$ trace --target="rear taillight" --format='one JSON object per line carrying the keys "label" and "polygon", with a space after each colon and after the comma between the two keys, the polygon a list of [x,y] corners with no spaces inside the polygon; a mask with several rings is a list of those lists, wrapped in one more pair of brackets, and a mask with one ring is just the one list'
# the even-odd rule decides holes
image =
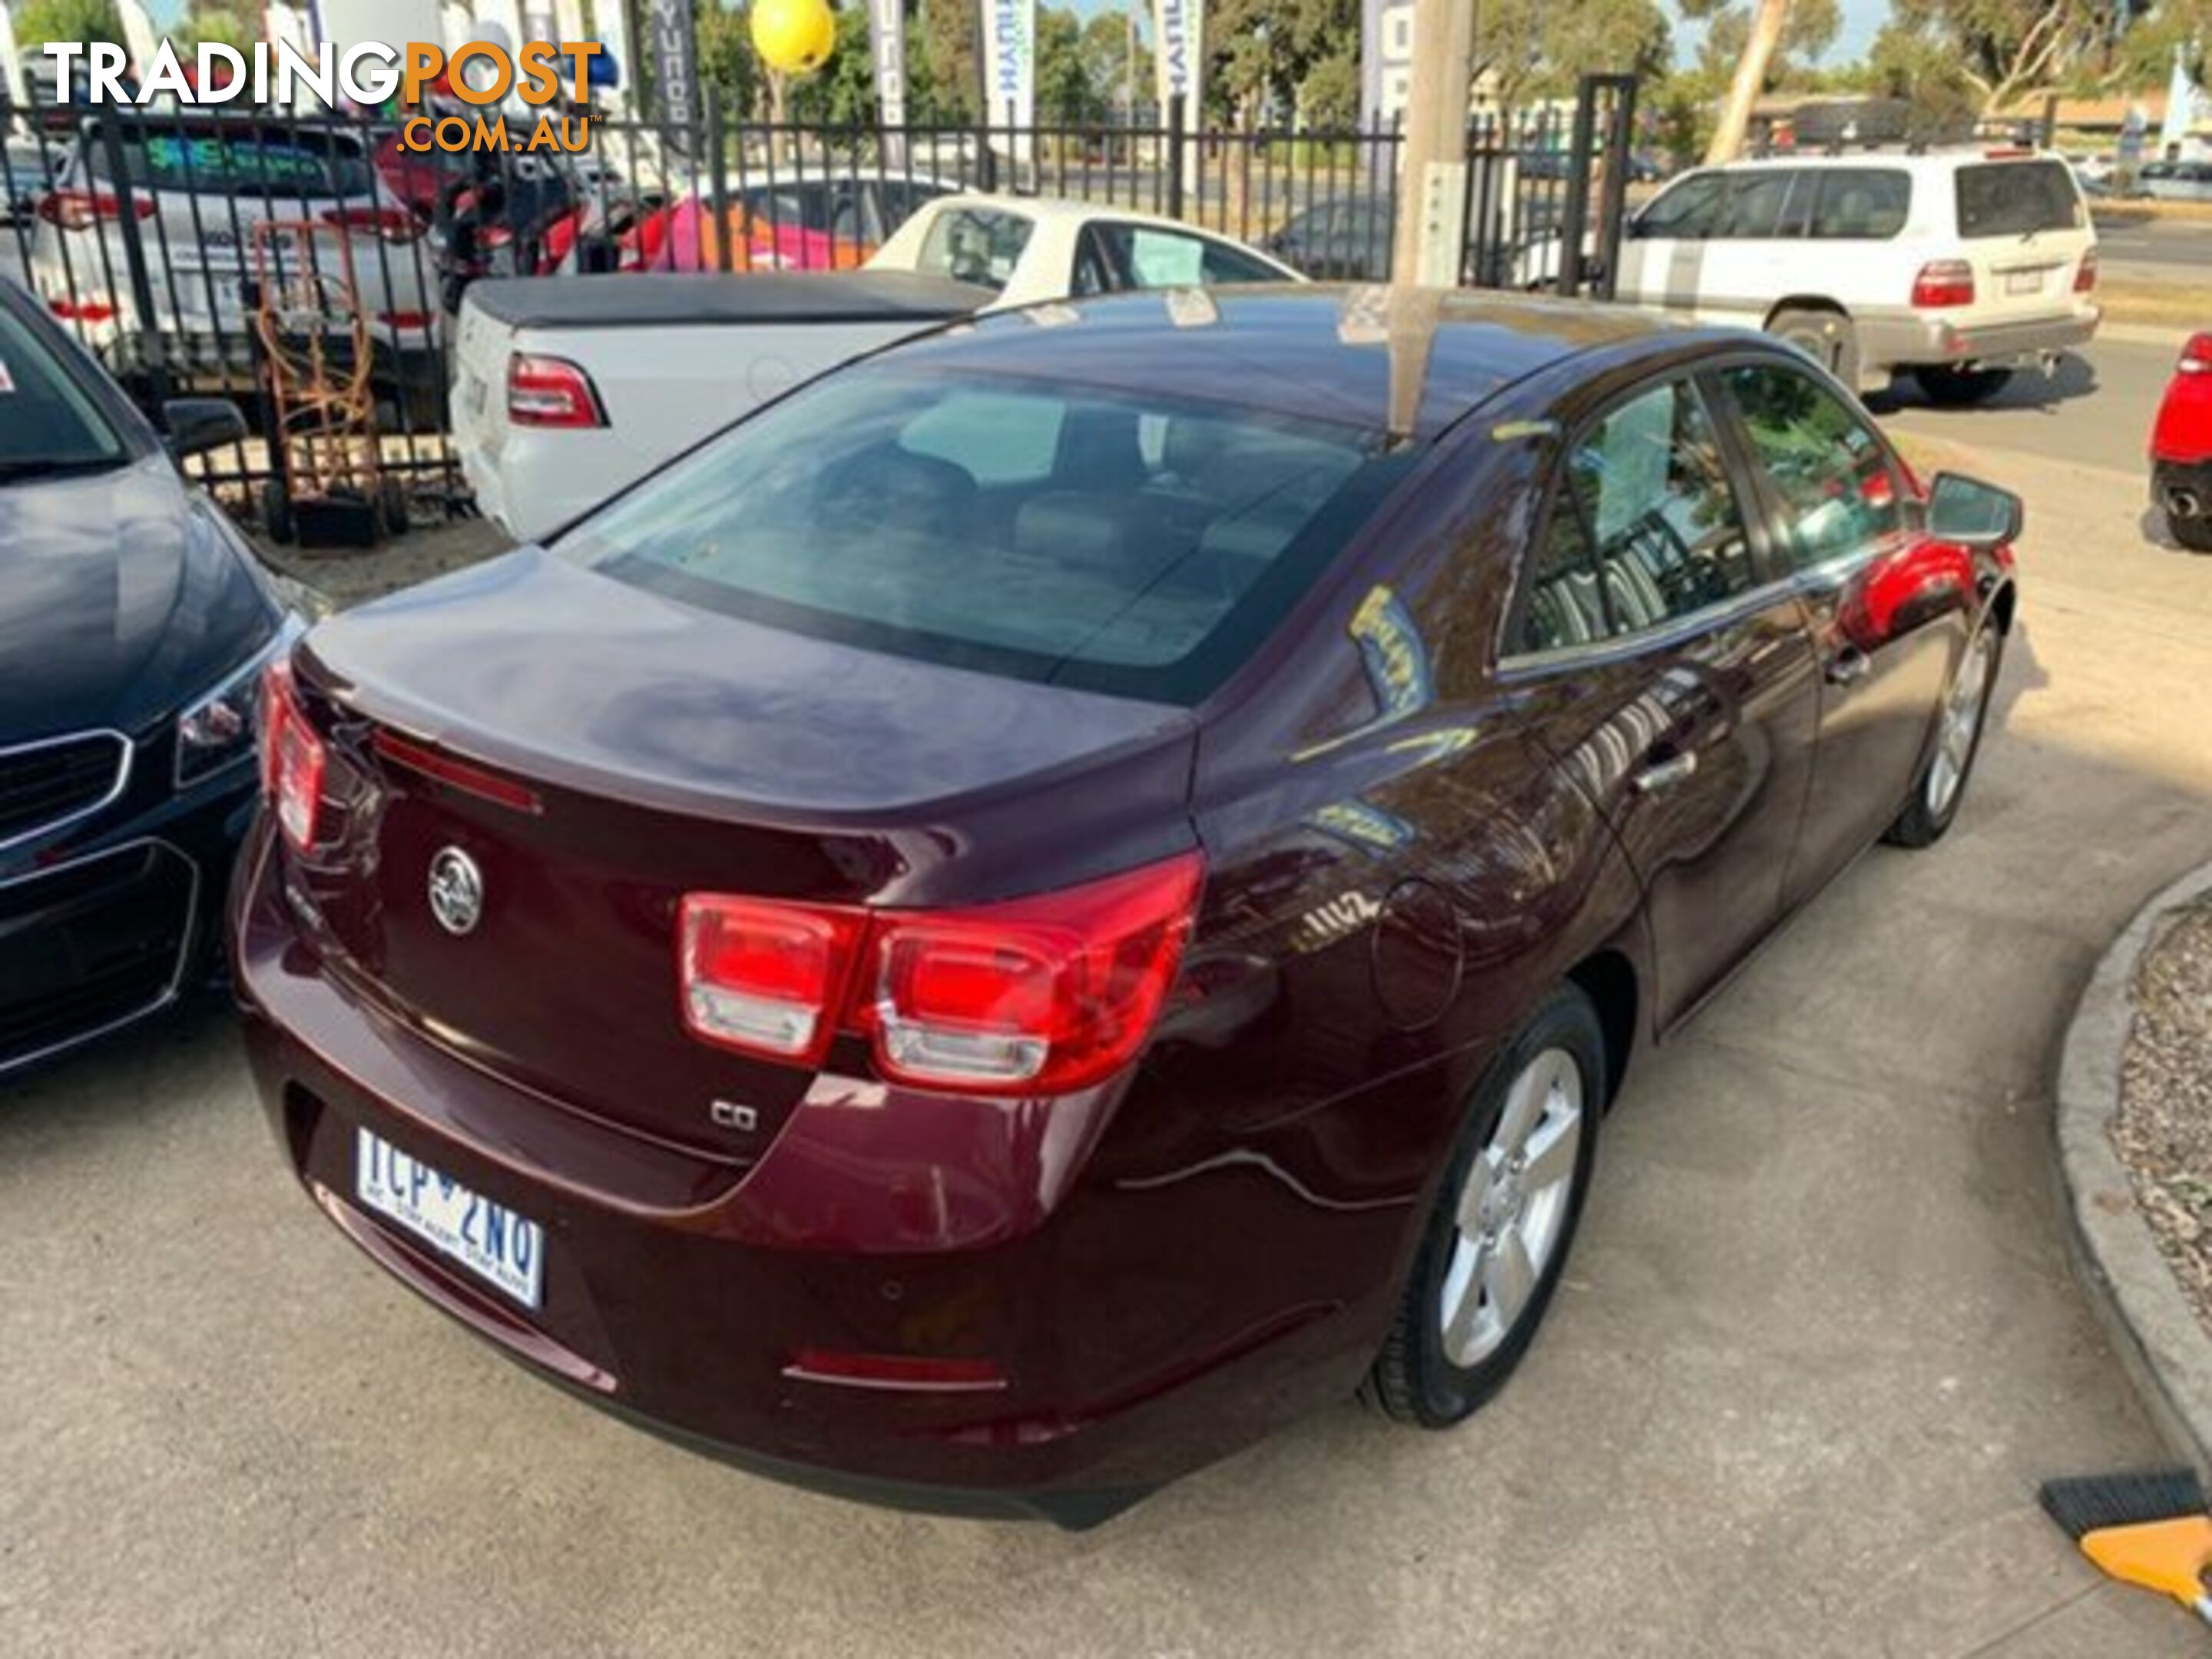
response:
{"label": "rear taillight", "polygon": [[388,243],[403,244],[413,241],[421,233],[422,227],[411,213],[396,207],[361,207],[326,210],[320,215],[323,222],[357,234],[373,235]]}
{"label": "rear taillight", "polygon": [[[64,230],[85,229],[101,221],[118,220],[124,216],[121,200],[110,192],[59,190],[49,192],[39,199],[35,211],[41,219]],[[149,199],[138,198],[131,203],[132,217],[141,221],[151,217],[155,205]]]}
{"label": "rear taillight", "polygon": [[507,374],[507,416],[512,424],[546,428],[594,428],[608,424],[592,380],[578,365],[560,358],[517,353],[510,356]]}
{"label": "rear taillight", "polygon": [[684,899],[679,921],[680,990],[687,1027],[708,1041],[805,1065],[819,1061],[837,1028],[866,1036],[885,1081],[974,1094],[1062,1094],[1103,1081],[1128,1065],[1149,1037],[1194,920],[1204,864],[1195,852],[1064,891],[957,910],[863,910],[697,894]]}
{"label": "rear taillight", "polygon": [[71,296],[59,296],[48,299],[48,306],[53,315],[61,319],[100,324],[112,319],[117,315],[115,307],[104,301],[88,301]]}
{"label": "rear taillight", "polygon": [[2177,367],[2179,373],[2185,374],[2212,374],[2212,332],[2200,332],[2188,340]]}
{"label": "rear taillight", "polygon": [[2076,271],[2072,289],[2076,295],[2087,295],[2095,291],[2099,273],[2099,255],[2094,247],[2084,254]]}
{"label": "rear taillight", "polygon": [[1911,304],[1917,309],[1948,308],[1972,305],[1977,297],[1973,267],[1963,260],[1935,261],[1922,266],[1911,290]]}
{"label": "rear taillight", "polygon": [[325,748],[300,708],[289,662],[280,659],[264,671],[261,703],[261,775],[264,796],[270,804],[287,841],[301,851],[313,845],[316,836],[325,766]]}
{"label": "rear taillight", "polygon": [[679,916],[679,970],[684,1020],[692,1033],[718,1044],[807,1064],[817,1062],[828,1047],[867,921],[857,910],[806,907],[726,896],[694,894],[684,898]]}

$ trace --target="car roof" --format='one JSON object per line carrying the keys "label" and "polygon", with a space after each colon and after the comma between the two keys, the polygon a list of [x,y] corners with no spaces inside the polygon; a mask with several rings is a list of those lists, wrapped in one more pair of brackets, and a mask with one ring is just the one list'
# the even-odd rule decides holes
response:
{"label": "car roof", "polygon": [[1066,222],[1099,219],[1152,226],[1235,243],[1238,240],[1214,228],[1109,203],[1002,192],[988,193],[964,191],[952,196],[940,198],[925,206],[939,210],[981,208],[1022,215],[1039,222]]}
{"label": "car roof", "polygon": [[1681,343],[1682,325],[1623,308],[1467,290],[1364,285],[1255,285],[1149,291],[1044,304],[994,313],[889,348],[871,362],[1082,385],[1109,392],[1191,398],[1419,438],[1431,438],[1508,386],[1583,352],[1650,340],[1656,347]]}
{"label": "car roof", "polygon": [[1878,149],[1794,153],[1741,159],[1717,167],[1692,169],[1698,172],[1760,171],[1784,168],[1880,168],[1930,173],[1946,173],[1965,165],[2039,161],[2064,164],[2064,158],[2054,152],[1992,146],[1937,149],[1917,153]]}

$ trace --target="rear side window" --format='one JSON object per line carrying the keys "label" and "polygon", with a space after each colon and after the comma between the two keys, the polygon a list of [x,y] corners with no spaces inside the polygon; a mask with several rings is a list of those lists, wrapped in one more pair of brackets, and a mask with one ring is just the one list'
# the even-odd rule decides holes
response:
{"label": "rear side window", "polygon": [[1638,395],[1619,405],[1583,434],[1570,453],[1545,540],[1533,562],[1521,615],[1519,649],[1525,653],[1556,650],[1658,627],[1746,593],[1758,585],[1741,510],[1723,461],[1712,419],[1693,384],[1677,381]]}
{"label": "rear side window", "polygon": [[1800,175],[1788,170],[1737,174],[1731,179],[1726,202],[1712,234],[1730,239],[1765,239],[1782,235],[1784,209]]}
{"label": "rear side window", "polygon": [[1955,174],[1960,235],[1966,238],[2022,236],[2044,231],[2078,228],[2085,222],[2084,210],[2069,170],[2057,161],[1997,162],[1963,167]]}
{"label": "rear side window", "polygon": [[1835,168],[1820,172],[1809,234],[1817,240],[1890,240],[1900,234],[1910,219],[1911,179],[1907,173],[1889,169]]}
{"label": "rear side window", "polygon": [[1145,289],[1281,280],[1280,273],[1255,258],[1209,240],[1154,228],[1109,222],[1092,225],[1085,234],[1096,241],[1098,259],[1115,287]]}
{"label": "rear side window", "polygon": [[954,208],[939,212],[928,228],[917,263],[920,271],[1002,291],[1011,278],[1034,230],[1034,222],[1024,216],[985,209]]}
{"label": "rear side window", "polygon": [[[219,195],[265,191],[291,197],[348,198],[369,194],[374,187],[366,155],[361,149],[313,132],[285,133],[252,129],[137,130],[125,129],[121,150],[131,184],[159,191]],[[113,182],[106,146],[94,142],[86,148],[91,177],[104,182]]]}
{"label": "rear side window", "polygon": [[1009,677],[1170,702],[1197,702],[1240,665],[1412,463],[1413,451],[1385,457],[1375,433],[1223,406],[1124,396],[1052,381],[999,380],[872,366],[844,371],[765,410],[562,538],[559,553],[610,575],[688,602],[816,636]]}

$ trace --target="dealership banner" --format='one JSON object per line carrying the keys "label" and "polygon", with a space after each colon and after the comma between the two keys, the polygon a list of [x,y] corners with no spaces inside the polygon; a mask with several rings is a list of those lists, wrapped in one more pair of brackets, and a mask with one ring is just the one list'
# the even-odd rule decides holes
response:
{"label": "dealership banner", "polygon": [[1156,92],[1164,125],[1169,118],[1168,110],[1178,100],[1182,104],[1186,131],[1195,131],[1201,124],[1203,52],[1203,0],[1152,0],[1155,46]]}
{"label": "dealership banner", "polygon": [[[903,0],[867,0],[871,50],[880,125],[886,130],[902,128],[907,119],[904,67]],[[883,139],[884,161],[894,168],[906,166],[904,134],[887,130]]]}
{"label": "dealership banner", "polygon": [[1403,117],[1408,102],[1415,32],[1415,0],[1362,0],[1361,71],[1361,118],[1364,129],[1388,125]]}
{"label": "dealership banner", "polygon": [[[659,120],[684,129],[698,116],[699,101],[693,0],[639,0],[638,44],[651,67],[655,113]],[[676,140],[688,148],[684,136],[678,134]]]}
{"label": "dealership banner", "polygon": [[[987,125],[1024,128],[1033,125],[1035,81],[1035,0],[981,0]],[[1018,153],[1026,153],[1026,137],[1016,141]]]}

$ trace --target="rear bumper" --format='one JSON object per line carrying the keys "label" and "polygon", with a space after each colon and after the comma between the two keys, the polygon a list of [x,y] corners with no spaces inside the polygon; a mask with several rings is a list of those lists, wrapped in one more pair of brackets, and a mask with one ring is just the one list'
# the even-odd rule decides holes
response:
{"label": "rear bumper", "polygon": [[[860,1079],[825,1078],[754,1162],[713,1158],[566,1111],[461,1060],[326,970],[286,895],[263,830],[244,853],[233,908],[234,972],[263,1104],[289,1164],[320,1208],[361,1249],[443,1311],[548,1380],[652,1431],[772,1479],[893,1506],[1087,1526],[1158,1486],[1351,1391],[1378,1342],[1408,1210],[1329,1216],[1233,1164],[1158,1187],[1091,1176],[1085,1155],[1121,1103],[1114,1089],[1050,1103],[904,1097]],[[527,1310],[354,1203],[354,1148],[362,1127],[544,1228],[543,1304]],[[865,1385],[824,1377],[800,1359],[808,1352],[988,1360],[992,1380]],[[1290,1227],[1355,1230],[1366,1247],[1305,1249]],[[1194,1226],[1214,1235],[1212,1250],[1193,1247]],[[1351,1298],[1332,1278],[1372,1292]]]}
{"label": "rear bumper", "polygon": [[630,456],[605,428],[544,431],[508,428],[497,452],[466,440],[456,445],[461,471],[480,512],[522,543],[540,542],[636,481],[653,464]]}
{"label": "rear bumper", "polygon": [[1970,317],[1904,312],[1855,318],[1863,366],[1872,370],[1917,367],[2003,368],[2030,366],[2054,354],[2090,343],[2102,318],[2100,307],[2087,304],[2065,313],[2022,321],[1976,323]]}

